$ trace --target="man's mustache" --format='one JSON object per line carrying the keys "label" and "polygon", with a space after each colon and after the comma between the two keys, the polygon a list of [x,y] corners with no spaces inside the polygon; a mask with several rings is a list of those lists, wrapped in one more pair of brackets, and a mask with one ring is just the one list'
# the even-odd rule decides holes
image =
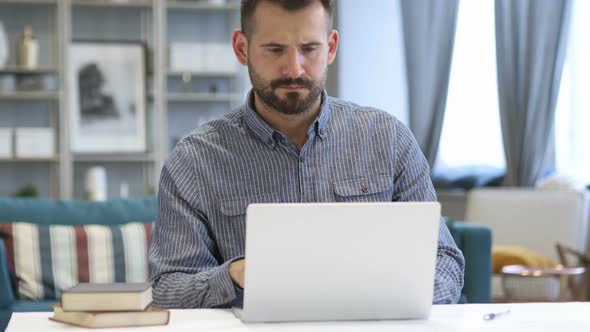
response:
{"label": "man's mustache", "polygon": [[314,84],[308,80],[301,78],[283,78],[285,79],[281,79],[273,80],[271,83],[271,87],[273,90],[283,86],[301,86],[307,88],[311,88]]}

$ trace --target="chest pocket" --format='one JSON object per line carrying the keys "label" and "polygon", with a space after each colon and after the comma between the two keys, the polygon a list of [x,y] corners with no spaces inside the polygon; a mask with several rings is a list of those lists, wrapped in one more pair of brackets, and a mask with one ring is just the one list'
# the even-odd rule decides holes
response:
{"label": "chest pocket", "polygon": [[236,198],[234,199],[222,200],[220,204],[220,210],[223,215],[230,217],[234,217],[241,216],[245,215],[248,205],[256,203],[279,203],[280,199],[279,194],[263,194],[259,195],[249,196]]}
{"label": "chest pocket", "polygon": [[393,178],[389,175],[381,175],[377,176],[350,180],[339,181],[334,183],[335,198],[337,202],[387,202],[392,201],[393,193]]}

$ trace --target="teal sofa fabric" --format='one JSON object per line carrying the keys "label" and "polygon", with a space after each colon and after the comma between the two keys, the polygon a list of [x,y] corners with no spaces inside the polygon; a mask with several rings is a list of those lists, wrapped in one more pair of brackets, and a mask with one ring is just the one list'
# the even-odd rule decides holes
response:
{"label": "teal sofa fabric", "polygon": [[61,201],[45,199],[24,199],[0,198],[0,222],[24,221],[44,225],[84,225],[88,224],[115,225],[127,223],[131,221],[155,221],[156,209],[156,196],[142,198],[126,199],[114,199],[102,202],[78,201]]}
{"label": "teal sofa fabric", "polygon": [[13,292],[11,286],[11,282],[8,270],[8,265],[6,259],[6,250],[3,242],[0,238],[0,331],[4,331],[10,319],[12,311],[12,304],[14,303],[14,299]]}
{"label": "teal sofa fabric", "polygon": [[462,250],[465,260],[465,265],[464,286],[462,292],[462,303],[491,303],[492,254],[491,256],[492,237],[491,230],[487,227],[473,223],[451,220],[446,220],[447,226],[457,245]]}
{"label": "teal sofa fabric", "polygon": [[[117,225],[132,222],[155,222],[157,207],[157,200],[155,196],[126,199],[114,199],[102,202],[76,201],[60,201],[45,199],[20,199],[0,197],[0,223],[5,223],[17,221],[24,221],[44,225],[86,225],[90,224],[109,225]],[[4,243],[0,238],[0,332],[6,328],[12,312],[43,311],[53,311],[50,305],[56,301],[36,301],[16,299],[12,282],[9,274]]]}

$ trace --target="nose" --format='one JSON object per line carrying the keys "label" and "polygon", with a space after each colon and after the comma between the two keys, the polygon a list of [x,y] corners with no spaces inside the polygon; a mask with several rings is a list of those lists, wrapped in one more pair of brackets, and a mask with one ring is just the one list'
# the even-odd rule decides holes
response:
{"label": "nose", "polygon": [[291,49],[286,53],[285,57],[285,61],[282,70],[282,75],[293,78],[297,78],[303,75],[304,71],[302,64],[302,62],[304,59],[303,57],[297,49]]}

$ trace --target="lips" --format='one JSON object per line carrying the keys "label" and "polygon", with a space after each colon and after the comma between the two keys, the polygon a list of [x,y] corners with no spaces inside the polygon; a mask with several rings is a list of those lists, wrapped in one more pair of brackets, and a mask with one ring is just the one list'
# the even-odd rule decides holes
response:
{"label": "lips", "polygon": [[288,78],[286,79],[281,79],[275,80],[271,82],[270,87],[274,90],[278,89],[282,89],[288,91],[300,91],[305,89],[310,91],[314,84],[310,81],[300,78],[294,79]]}
{"label": "lips", "polygon": [[280,87],[286,90],[292,91],[296,91],[301,90],[306,88],[303,86],[294,86],[290,85],[292,86],[282,86]]}

